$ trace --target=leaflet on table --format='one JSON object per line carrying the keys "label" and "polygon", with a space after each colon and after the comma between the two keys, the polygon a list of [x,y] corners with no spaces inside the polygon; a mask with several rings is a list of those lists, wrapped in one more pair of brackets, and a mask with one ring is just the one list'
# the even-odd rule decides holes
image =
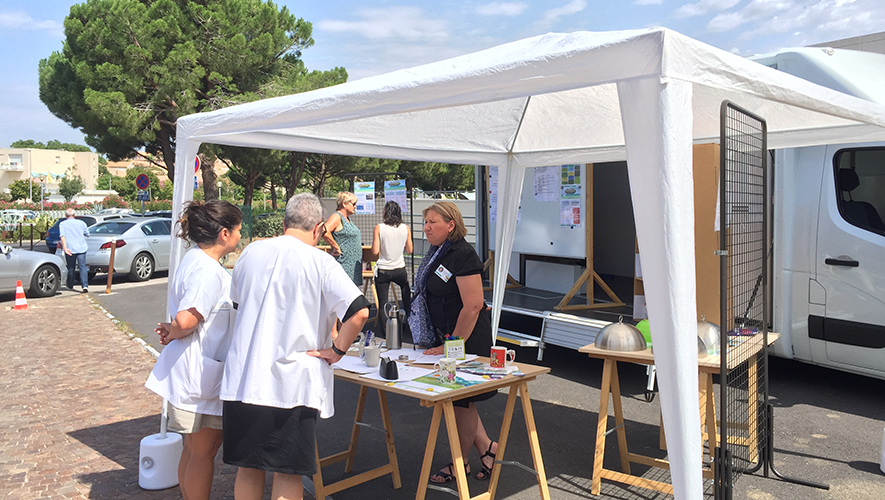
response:
{"label": "leaflet on table", "polygon": [[484,363],[477,361],[466,363],[458,365],[458,371],[462,373],[467,373],[479,376],[502,377],[510,373],[518,370],[517,366],[513,365],[503,368],[492,368],[488,363]]}
{"label": "leaflet on table", "polygon": [[435,393],[443,393],[452,390],[479,384],[485,381],[482,377],[477,378],[468,374],[458,374],[454,383],[449,383],[442,381],[439,377],[438,372],[433,372],[430,374],[419,377],[413,380],[398,382],[396,386],[403,389],[424,393],[428,392]]}
{"label": "leaflet on table", "polygon": [[362,374],[361,377],[384,382],[403,382],[419,378],[433,373],[433,369],[421,368],[397,362],[398,378],[395,380],[387,379],[381,376],[377,368],[368,373]]}
{"label": "leaflet on table", "polygon": [[352,372],[362,374],[373,372],[378,372],[378,367],[368,367],[362,358],[355,356],[343,356],[340,360],[332,365],[334,369],[341,369]]}
{"label": "leaflet on table", "polygon": [[[438,362],[445,357],[444,353],[439,355],[423,355],[413,362],[419,364],[434,364]],[[458,365],[472,361],[478,358],[478,355],[474,354],[466,354],[465,359],[456,361]]]}

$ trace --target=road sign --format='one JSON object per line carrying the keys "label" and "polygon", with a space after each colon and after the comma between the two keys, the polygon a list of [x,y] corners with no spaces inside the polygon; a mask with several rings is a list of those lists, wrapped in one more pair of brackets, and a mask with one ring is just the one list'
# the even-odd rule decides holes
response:
{"label": "road sign", "polygon": [[141,190],[147,190],[150,184],[150,178],[145,174],[139,174],[136,179],[136,183],[137,187]]}
{"label": "road sign", "polygon": [[198,157],[199,156],[195,157],[195,166],[194,170],[195,174],[199,171],[201,164],[200,158]]}
{"label": "road sign", "polygon": [[148,192],[143,190],[139,190],[137,194],[137,201],[148,201],[150,200]]}

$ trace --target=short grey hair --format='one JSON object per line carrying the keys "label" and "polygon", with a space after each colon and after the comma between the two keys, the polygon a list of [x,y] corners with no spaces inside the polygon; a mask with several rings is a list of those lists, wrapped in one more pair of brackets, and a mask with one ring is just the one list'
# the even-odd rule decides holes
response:
{"label": "short grey hair", "polygon": [[298,229],[306,231],[312,231],[314,227],[325,219],[321,200],[315,195],[311,193],[300,193],[291,197],[287,203],[285,213],[284,221],[287,228]]}
{"label": "short grey hair", "polygon": [[69,208],[65,210],[65,216],[69,218],[75,216],[75,212],[73,208]]}

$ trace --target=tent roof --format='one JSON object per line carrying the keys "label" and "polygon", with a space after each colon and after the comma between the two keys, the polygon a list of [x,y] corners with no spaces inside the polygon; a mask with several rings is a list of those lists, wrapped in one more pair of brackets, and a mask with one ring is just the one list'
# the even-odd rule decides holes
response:
{"label": "tent roof", "polygon": [[710,46],[664,28],[631,31],[549,34],[518,41],[464,56],[305,93],[264,100],[178,119],[178,139],[231,145],[468,164],[506,165],[509,155],[513,165],[530,166],[618,160],[625,159],[624,138],[616,82],[645,78],[691,82],[694,143],[716,142],[719,137],[719,104],[727,98],[768,120],[769,148],[885,139],[885,108],[817,85]]}

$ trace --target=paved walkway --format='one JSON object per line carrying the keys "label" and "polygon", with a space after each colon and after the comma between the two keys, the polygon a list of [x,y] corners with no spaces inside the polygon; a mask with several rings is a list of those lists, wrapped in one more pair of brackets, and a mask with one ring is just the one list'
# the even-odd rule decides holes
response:
{"label": "paved walkway", "polygon": [[[154,363],[153,357],[119,330],[86,296],[75,295],[28,300],[31,310],[14,311],[7,302],[0,312],[0,405],[0,499],[181,499],[178,487],[160,491],[144,491],[138,485],[138,460],[140,439],[158,431],[161,399],[142,386]],[[212,498],[233,498],[234,468],[221,464],[218,459]]]}

